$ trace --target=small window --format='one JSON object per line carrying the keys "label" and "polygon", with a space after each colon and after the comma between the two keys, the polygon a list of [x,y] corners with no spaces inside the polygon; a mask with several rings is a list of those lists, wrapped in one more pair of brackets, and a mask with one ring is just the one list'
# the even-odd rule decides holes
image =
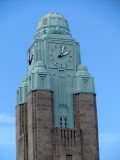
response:
{"label": "small window", "polygon": [[43,19],[43,25],[47,25],[47,19]]}
{"label": "small window", "polygon": [[60,128],[67,128],[67,116],[62,116],[59,118],[60,122]]}
{"label": "small window", "polygon": [[60,118],[60,121],[62,121],[62,118]]}
{"label": "small window", "polygon": [[40,76],[40,80],[41,88],[44,88],[45,86],[45,76]]}
{"label": "small window", "polygon": [[72,160],[72,155],[66,155],[66,160]]}
{"label": "small window", "polygon": [[66,117],[64,118],[65,128],[67,128],[67,118]]}
{"label": "small window", "polygon": [[41,87],[44,88],[44,84],[45,76],[42,76],[40,77],[41,81]]}
{"label": "small window", "polygon": [[88,79],[87,78],[83,78],[83,91],[86,92],[88,91]]}

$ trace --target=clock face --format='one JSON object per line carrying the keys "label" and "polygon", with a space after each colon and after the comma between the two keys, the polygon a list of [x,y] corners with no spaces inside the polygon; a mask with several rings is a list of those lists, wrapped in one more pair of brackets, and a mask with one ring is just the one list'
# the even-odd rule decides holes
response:
{"label": "clock face", "polygon": [[73,60],[73,54],[72,49],[70,45],[60,44],[56,44],[52,45],[52,46],[49,51],[49,55],[51,63],[57,67],[62,68],[68,67],[72,62]]}
{"label": "clock face", "polygon": [[29,52],[28,57],[28,62],[30,66],[33,60],[33,54],[30,54]]}
{"label": "clock face", "polygon": [[34,63],[34,46],[33,48],[28,50],[28,71],[31,71],[32,67]]}
{"label": "clock face", "polygon": [[35,47],[34,46],[28,50],[28,62],[29,66],[33,64],[34,62],[34,52],[35,54],[34,49]]}

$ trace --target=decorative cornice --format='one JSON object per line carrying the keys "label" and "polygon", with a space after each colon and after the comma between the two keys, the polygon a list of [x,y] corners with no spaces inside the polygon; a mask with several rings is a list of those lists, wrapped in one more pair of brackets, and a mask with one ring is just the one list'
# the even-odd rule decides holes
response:
{"label": "decorative cornice", "polygon": [[45,27],[40,29],[36,31],[35,36],[35,38],[38,38],[43,35],[57,34],[66,35],[70,35],[69,30],[69,29],[63,27],[57,26],[48,26],[50,27]]}

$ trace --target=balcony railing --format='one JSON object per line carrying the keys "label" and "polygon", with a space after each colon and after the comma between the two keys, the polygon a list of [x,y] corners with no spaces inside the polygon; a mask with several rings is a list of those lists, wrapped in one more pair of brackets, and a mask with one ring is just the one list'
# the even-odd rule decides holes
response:
{"label": "balcony railing", "polygon": [[57,146],[67,147],[71,147],[75,146],[73,147],[77,146],[78,143],[80,143],[80,130],[67,128],[54,128],[54,132],[53,130],[54,134],[53,133],[55,141],[55,142]]}

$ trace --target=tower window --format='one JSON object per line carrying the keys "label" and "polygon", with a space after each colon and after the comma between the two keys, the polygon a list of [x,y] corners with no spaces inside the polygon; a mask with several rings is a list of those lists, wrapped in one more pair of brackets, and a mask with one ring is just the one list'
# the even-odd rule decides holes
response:
{"label": "tower window", "polygon": [[60,122],[60,128],[67,128],[68,124],[67,123],[67,116],[60,116],[59,120]]}
{"label": "tower window", "polygon": [[43,25],[47,25],[47,19],[44,19],[43,21]]}
{"label": "tower window", "polygon": [[83,86],[83,91],[86,92],[88,91],[88,79],[87,78],[83,78],[83,84],[82,88]]}
{"label": "tower window", "polygon": [[45,84],[46,80],[45,75],[40,75],[39,87],[43,89],[45,86]]}
{"label": "tower window", "polygon": [[72,155],[66,155],[66,160],[72,160]]}
{"label": "tower window", "polygon": [[41,87],[44,88],[44,82],[45,76],[42,76],[40,77],[41,81]]}

